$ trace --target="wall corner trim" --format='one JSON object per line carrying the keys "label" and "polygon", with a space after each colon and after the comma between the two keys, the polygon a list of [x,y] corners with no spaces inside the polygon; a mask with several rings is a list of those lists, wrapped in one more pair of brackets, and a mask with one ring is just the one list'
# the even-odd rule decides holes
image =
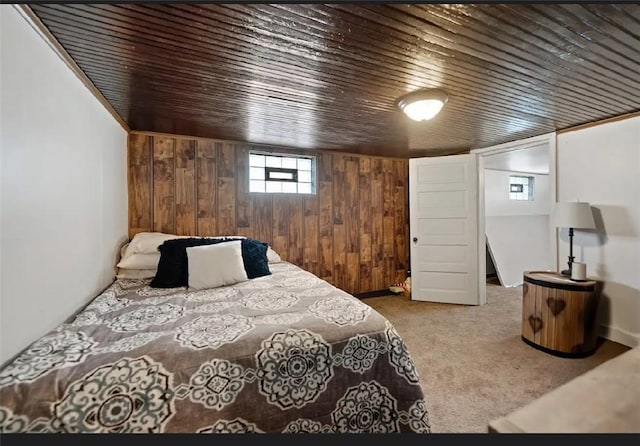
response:
{"label": "wall corner trim", "polygon": [[130,128],[123,119],[78,65],[55,37],[27,4],[15,4],[12,5],[27,22],[50,47],[94,96],[106,109],[128,134]]}

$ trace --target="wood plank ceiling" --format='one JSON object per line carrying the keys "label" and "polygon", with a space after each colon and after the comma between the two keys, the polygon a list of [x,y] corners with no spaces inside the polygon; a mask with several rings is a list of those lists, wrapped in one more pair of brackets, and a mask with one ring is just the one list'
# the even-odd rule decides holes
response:
{"label": "wood plank ceiling", "polygon": [[[640,6],[636,4],[326,4],[92,4],[35,4],[30,6],[132,129],[304,148],[329,149],[379,155],[407,157],[449,154],[536,135],[640,110]],[[413,123],[394,107],[395,98],[421,87],[441,87],[449,93],[449,100],[441,113],[429,122]]]}

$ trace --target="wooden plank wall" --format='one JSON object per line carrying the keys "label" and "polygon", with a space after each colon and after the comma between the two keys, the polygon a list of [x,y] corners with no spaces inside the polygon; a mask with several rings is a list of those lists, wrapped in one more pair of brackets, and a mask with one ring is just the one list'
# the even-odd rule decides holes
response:
{"label": "wooden plank wall", "polygon": [[408,160],[341,153],[330,151],[305,151],[299,153],[317,156],[317,187],[315,195],[248,193],[248,153],[250,149],[283,153],[294,153],[288,149],[276,150],[245,143],[138,132],[131,132],[129,138],[129,238],[139,232],[154,231],[183,235],[242,235],[268,242],[282,258],[307,270],[350,293],[361,293],[386,289],[393,283],[404,280],[408,267]]}

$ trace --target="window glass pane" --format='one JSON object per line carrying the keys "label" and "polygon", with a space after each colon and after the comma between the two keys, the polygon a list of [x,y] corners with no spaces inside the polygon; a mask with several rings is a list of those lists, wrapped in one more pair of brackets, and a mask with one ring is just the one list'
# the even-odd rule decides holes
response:
{"label": "window glass pane", "polygon": [[265,178],[265,171],[263,167],[251,167],[250,170],[250,179],[253,180],[264,180]]}
{"label": "window glass pane", "polygon": [[272,172],[269,172],[269,180],[274,179],[281,179],[292,180],[293,178],[293,173],[289,172],[270,171]]}
{"label": "window glass pane", "polygon": [[266,156],[262,155],[251,154],[250,156],[249,165],[252,166],[260,167],[264,167],[265,163],[265,157]]}
{"label": "window glass pane", "polygon": [[524,176],[518,176],[514,175],[509,177],[509,197],[511,200],[515,200],[532,201],[534,194],[534,177]]}
{"label": "window glass pane", "polygon": [[265,181],[257,180],[251,180],[250,183],[250,192],[265,192]]}
{"label": "window glass pane", "polygon": [[285,193],[296,193],[297,191],[297,183],[293,182],[290,182],[286,183],[282,183],[282,192]]}
{"label": "window glass pane", "polygon": [[282,158],[282,167],[285,168],[289,168],[296,169],[297,167],[297,159],[295,158]]}
{"label": "window glass pane", "polygon": [[282,182],[269,181],[267,182],[266,183],[266,192],[269,193],[281,193],[282,191]]}
{"label": "window glass pane", "polygon": [[311,184],[309,183],[299,183],[298,186],[298,193],[309,194],[311,193]]}
{"label": "window glass pane", "polygon": [[301,158],[297,160],[298,164],[298,169],[301,170],[306,170],[310,171],[311,169],[311,159]]}
{"label": "window glass pane", "polygon": [[266,156],[266,166],[269,167],[282,167],[282,157]]}
{"label": "window glass pane", "polygon": [[299,171],[298,174],[298,180],[299,182],[310,183],[311,181],[311,172],[309,171]]}

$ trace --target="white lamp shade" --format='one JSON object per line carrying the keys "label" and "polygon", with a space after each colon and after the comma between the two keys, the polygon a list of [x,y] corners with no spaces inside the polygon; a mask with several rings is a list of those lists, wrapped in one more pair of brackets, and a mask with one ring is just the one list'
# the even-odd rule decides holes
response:
{"label": "white lamp shade", "polygon": [[556,203],[553,215],[553,220],[554,226],[564,228],[595,229],[595,224],[589,203],[581,202],[565,202],[561,203]]}

